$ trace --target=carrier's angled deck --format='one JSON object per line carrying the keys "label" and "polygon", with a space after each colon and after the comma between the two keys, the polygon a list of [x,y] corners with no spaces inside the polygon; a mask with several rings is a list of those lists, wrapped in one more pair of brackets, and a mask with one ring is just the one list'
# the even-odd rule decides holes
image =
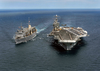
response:
{"label": "carrier's angled deck", "polygon": [[70,43],[74,43],[78,41],[80,37],[84,37],[87,36],[87,32],[83,30],[84,29],[77,27],[79,28],[69,27],[61,27],[56,31],[55,32],[53,28],[52,32],[48,35],[50,35],[54,36],[54,39],[58,39],[59,42],[67,43],[65,42]]}

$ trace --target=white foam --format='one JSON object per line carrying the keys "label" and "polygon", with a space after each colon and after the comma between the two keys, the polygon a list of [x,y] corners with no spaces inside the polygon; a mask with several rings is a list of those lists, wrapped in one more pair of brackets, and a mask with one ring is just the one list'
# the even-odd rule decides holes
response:
{"label": "white foam", "polygon": [[39,33],[45,30],[47,28],[39,29],[37,27],[37,33]]}
{"label": "white foam", "polygon": [[51,23],[51,20],[50,20],[45,23],[40,24],[36,26],[37,32],[38,33],[42,32],[43,31],[47,28],[48,28]]}

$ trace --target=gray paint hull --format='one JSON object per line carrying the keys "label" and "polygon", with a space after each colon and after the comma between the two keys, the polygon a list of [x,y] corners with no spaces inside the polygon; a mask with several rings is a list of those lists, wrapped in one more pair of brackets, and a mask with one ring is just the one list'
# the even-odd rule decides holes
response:
{"label": "gray paint hull", "polygon": [[75,43],[58,43],[66,50],[70,50],[75,46],[77,42]]}
{"label": "gray paint hull", "polygon": [[19,39],[15,39],[16,44],[17,44],[21,43],[26,42],[34,38],[35,36],[36,38],[36,32],[32,34],[31,35],[24,38]]}

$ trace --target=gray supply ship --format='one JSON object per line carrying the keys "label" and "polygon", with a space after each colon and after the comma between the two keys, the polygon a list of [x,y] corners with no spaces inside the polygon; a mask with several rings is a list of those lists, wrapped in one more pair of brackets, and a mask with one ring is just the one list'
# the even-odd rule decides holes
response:
{"label": "gray supply ship", "polygon": [[55,18],[56,17],[54,21],[53,26],[54,27],[50,34],[49,35],[49,36],[53,36],[54,40],[57,40],[60,45],[61,46],[66,50],[71,50],[71,48],[73,48],[76,44],[77,42],[81,40],[81,37],[86,37],[87,35],[87,31],[86,31],[79,27],[75,28],[76,27],[69,27],[63,26],[59,26],[60,22],[59,24],[57,17],[58,17],[56,14]]}
{"label": "gray supply ship", "polygon": [[25,28],[21,26],[22,27],[18,30],[17,31],[15,35],[13,37],[16,43],[17,44],[21,43],[26,42],[32,39],[36,36],[36,31],[37,31],[35,27],[31,27],[30,22],[29,20],[28,24],[28,28]]}

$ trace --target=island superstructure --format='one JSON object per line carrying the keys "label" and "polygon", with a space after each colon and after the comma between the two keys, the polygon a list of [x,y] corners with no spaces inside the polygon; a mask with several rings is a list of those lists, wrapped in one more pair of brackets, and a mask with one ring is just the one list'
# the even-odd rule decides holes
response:
{"label": "island superstructure", "polygon": [[59,44],[66,50],[70,50],[75,46],[77,42],[81,40],[81,37],[86,37],[87,35],[87,31],[86,31],[79,27],[75,28],[76,27],[69,27],[63,26],[59,26],[60,22],[59,24],[58,20],[57,16],[58,18],[57,14],[55,17],[56,17],[54,21],[53,26],[54,27],[50,34],[49,35],[49,36],[53,36],[54,40],[57,40],[58,41],[58,45]]}
{"label": "island superstructure", "polygon": [[31,27],[30,22],[29,20],[28,23],[28,28],[25,28],[21,26],[22,27],[18,30],[17,31],[13,38],[14,38],[16,44],[17,44],[21,43],[26,42],[32,39],[36,36],[36,33],[37,31],[35,27]]}

